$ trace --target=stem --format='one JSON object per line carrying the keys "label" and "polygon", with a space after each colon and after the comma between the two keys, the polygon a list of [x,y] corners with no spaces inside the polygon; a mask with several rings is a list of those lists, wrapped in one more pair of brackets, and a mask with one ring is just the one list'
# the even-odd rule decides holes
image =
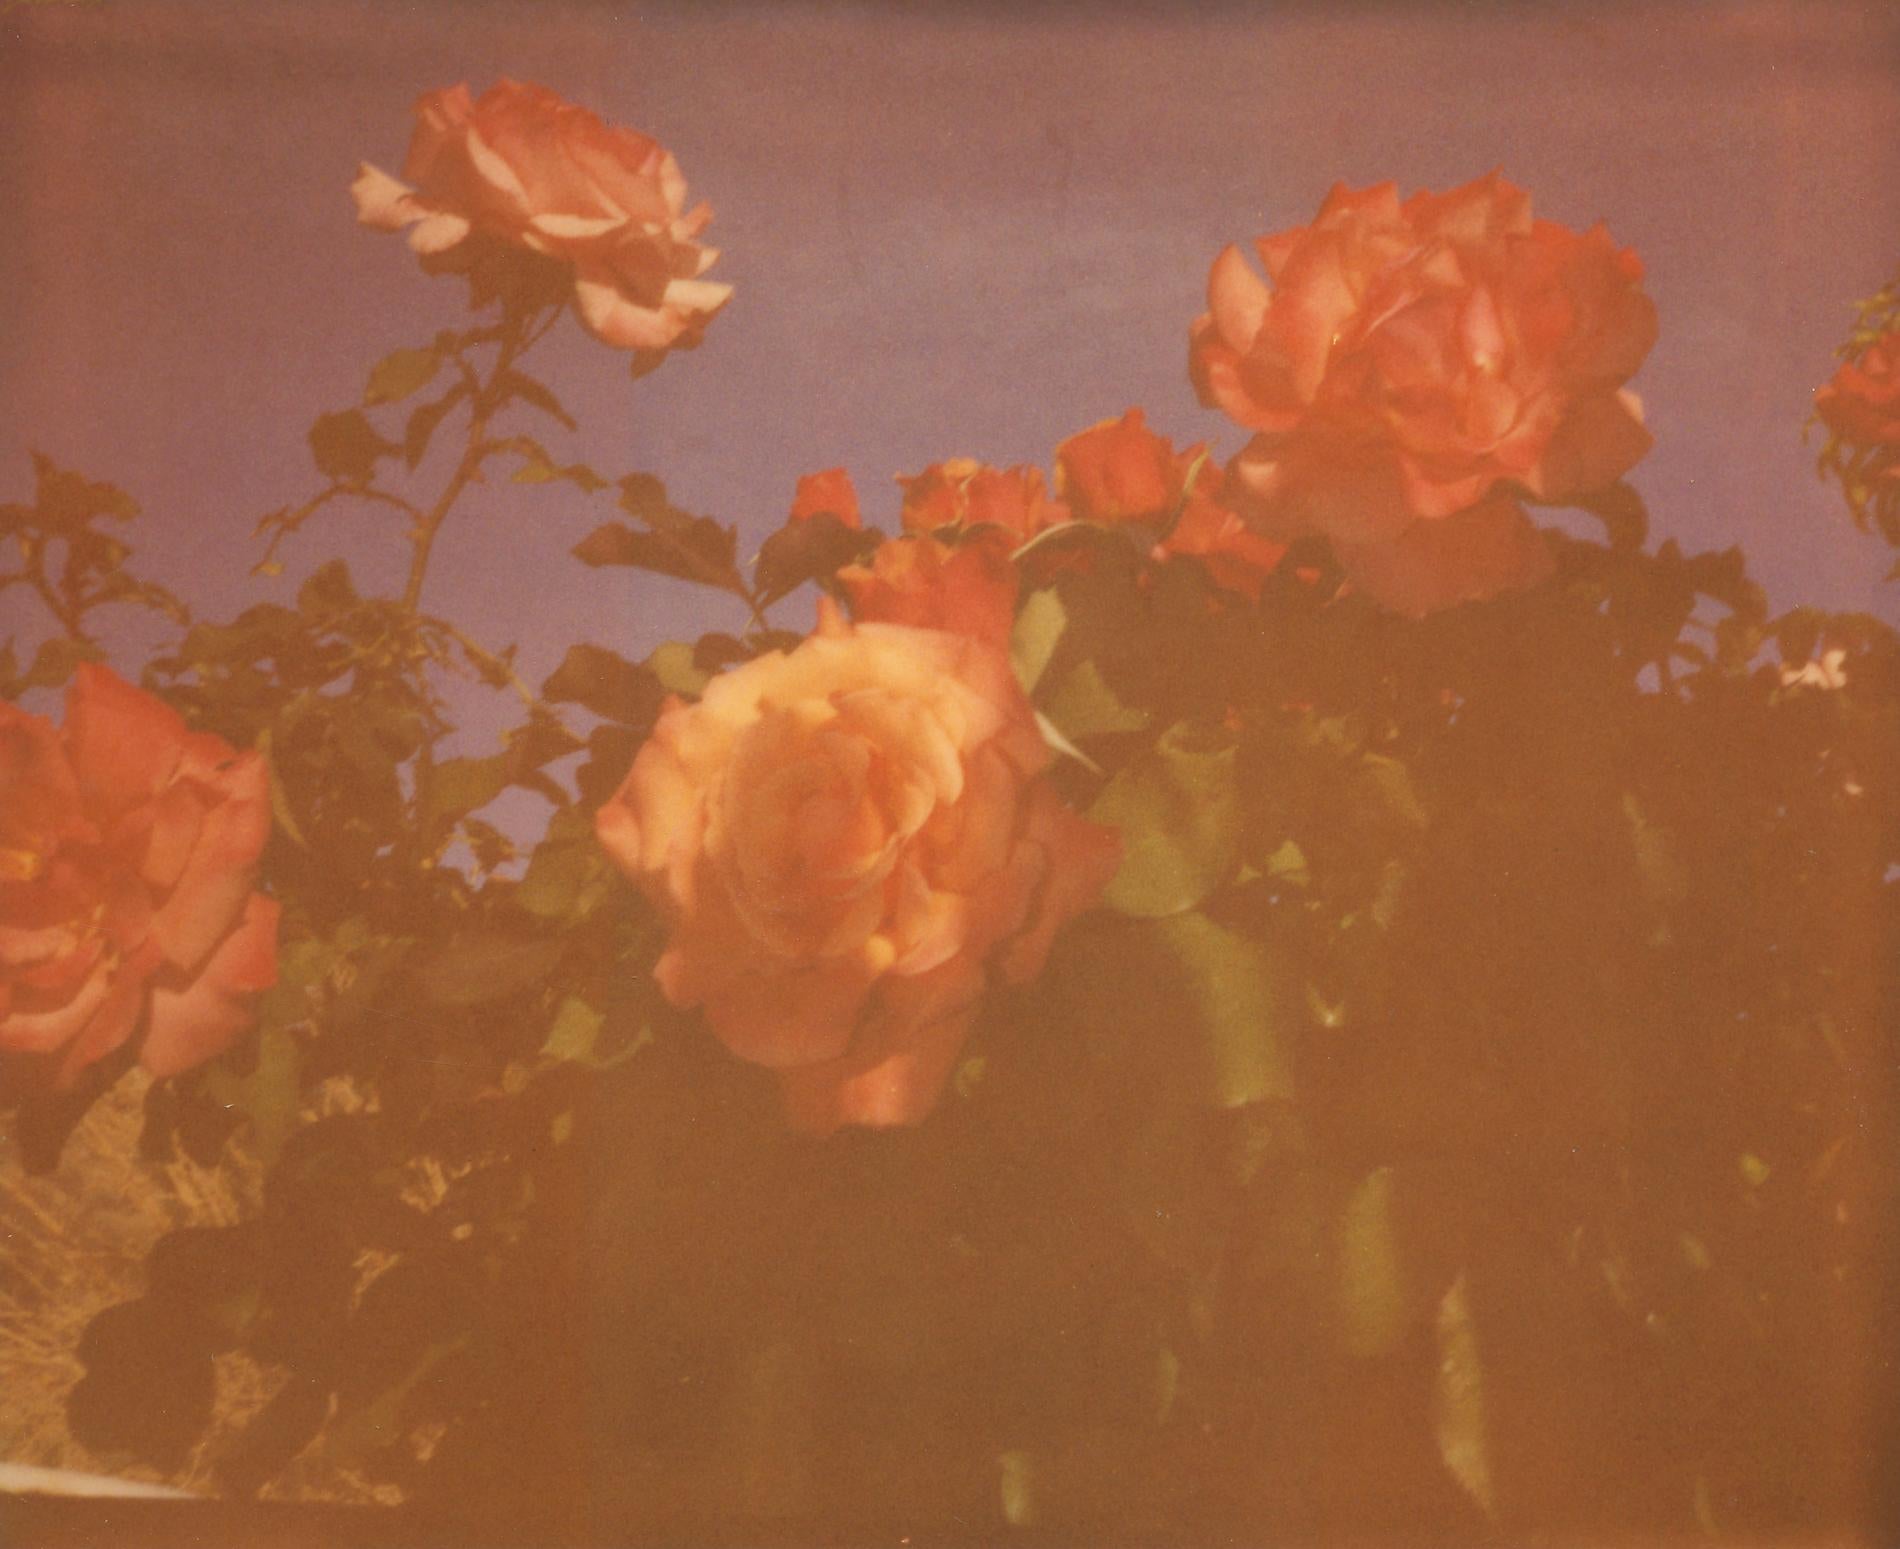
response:
{"label": "stem", "polygon": [[472,399],[466,448],[441,496],[424,517],[415,537],[414,554],[400,605],[409,613],[416,614],[435,538],[457,499],[477,476],[486,452],[486,428],[501,405],[500,386],[513,364],[546,333],[553,319],[529,336],[527,316],[511,313],[504,321],[498,353],[488,380],[480,385]]}

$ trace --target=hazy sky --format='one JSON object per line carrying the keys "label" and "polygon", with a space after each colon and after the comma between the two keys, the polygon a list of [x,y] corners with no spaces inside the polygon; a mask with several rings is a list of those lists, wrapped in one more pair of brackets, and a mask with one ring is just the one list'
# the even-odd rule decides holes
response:
{"label": "hazy sky", "polygon": [[[374,514],[307,531],[277,582],[249,578],[256,515],[314,489],[303,437],[315,413],[354,402],[372,360],[459,320],[460,284],[423,277],[401,241],[356,226],[346,189],[360,158],[399,168],[419,91],[462,80],[534,79],[672,146],[696,195],[714,203],[719,277],[738,288],[703,349],[635,385],[620,358],[566,322],[533,359],[584,424],[563,454],[661,475],[680,504],[741,524],[748,555],[782,516],[799,472],[846,463],[873,518],[894,516],[893,475],[953,454],[1045,463],[1059,437],[1139,402],[1165,432],[1232,450],[1242,438],[1192,400],[1184,346],[1212,257],[1226,241],[1305,222],[1334,179],[1443,188],[1499,166],[1557,220],[1606,223],[1645,259],[1663,333],[1638,381],[1659,446],[1636,474],[1661,531],[1700,547],[1742,541],[1773,597],[1900,612],[1900,586],[1880,590],[1886,551],[1853,531],[1801,442],[1801,422],[1851,311],[1900,261],[1900,7],[1881,4],[950,7],[346,3],[342,0],[34,0],[0,16],[0,499],[30,488],[29,447],[130,488],[148,509],[133,537],[150,569],[213,618],[279,595],[338,544],[367,583],[398,583],[401,536]],[[638,655],[660,639],[726,620],[690,589],[627,572],[586,572],[565,553],[600,515],[576,496],[498,485],[473,497],[443,538],[426,600],[544,669],[580,637]]]}

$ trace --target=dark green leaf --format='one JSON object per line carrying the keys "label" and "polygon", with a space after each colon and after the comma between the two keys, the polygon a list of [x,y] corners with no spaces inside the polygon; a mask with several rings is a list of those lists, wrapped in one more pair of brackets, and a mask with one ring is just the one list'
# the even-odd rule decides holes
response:
{"label": "dark green leaf", "polygon": [[42,454],[35,452],[33,456],[37,482],[34,514],[43,525],[52,529],[80,528],[95,517],[104,516],[123,521],[137,517],[139,506],[124,491],[111,484],[91,481],[74,472],[63,469]]}
{"label": "dark green leaf", "polygon": [[661,531],[637,531],[620,522],[602,524],[572,549],[574,555],[590,566],[627,566],[744,594],[745,587],[736,567],[736,533],[707,518],[695,517]]}
{"label": "dark green leaf", "polygon": [[602,717],[637,727],[651,725],[665,691],[653,671],[627,661],[608,649],[588,644],[572,646],[557,669],[547,678],[542,691],[550,701],[577,703]]}
{"label": "dark green leaf", "polygon": [[64,685],[82,662],[103,660],[103,653],[93,644],[61,636],[50,638],[42,643],[37,650],[32,663],[19,685],[20,692],[35,688],[56,688]]}
{"label": "dark green leaf", "polygon": [[754,569],[760,607],[767,606],[809,581],[828,581],[839,569],[863,558],[876,544],[879,536],[848,525],[832,513],[825,512],[782,526],[765,540]]}
{"label": "dark green leaf", "polygon": [[308,432],[308,441],[316,466],[325,477],[347,484],[366,484],[373,478],[377,458],[397,452],[397,448],[378,433],[359,409],[321,415]]}

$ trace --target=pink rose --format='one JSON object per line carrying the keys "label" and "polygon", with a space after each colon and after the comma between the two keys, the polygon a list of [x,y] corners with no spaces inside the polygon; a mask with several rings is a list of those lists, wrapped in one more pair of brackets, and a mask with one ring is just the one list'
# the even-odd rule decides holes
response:
{"label": "pink rose", "polygon": [[893,1125],[921,1121],[945,1086],[990,982],[1022,983],[1039,972],[1057,929],[1094,900],[1116,869],[1118,839],[1065,808],[1043,775],[1051,758],[1003,651],[972,637],[896,624],[848,624],[827,600],[816,633],[790,652],[767,653],[712,680],[698,704],[670,702],[619,790],[597,815],[597,833],[610,856],[655,902],[671,931],[656,977],[674,1005],[701,1008],[712,1032],[738,1057],[779,1070],[791,1122],[819,1134],[846,1124]]}
{"label": "pink rose", "polygon": [[616,347],[651,351],[696,343],[706,324],[730,296],[730,286],[701,279],[718,254],[697,240],[712,217],[707,204],[685,210],[686,185],[672,153],[642,133],[610,125],[545,88],[503,80],[473,101],[465,84],[428,93],[416,103],[417,121],[403,172],[414,188],[365,163],[352,187],[361,222],[389,231],[411,226],[410,245],[427,259],[439,259],[483,238],[545,255],[573,268],[577,312],[594,335]]}
{"label": "pink rose", "polygon": [[[1258,240],[1265,281],[1234,246],[1220,254],[1209,277],[1209,311],[1192,330],[1191,371],[1202,398],[1256,434],[1229,469],[1230,494],[1250,523],[1277,540],[1324,534],[1355,582],[1397,607],[1437,606],[1532,583],[1552,564],[1516,500],[1568,501],[1614,482],[1649,449],[1637,401],[1623,387],[1655,341],[1655,316],[1635,253],[1617,248],[1600,225],[1584,234],[1531,216],[1529,196],[1493,174],[1444,195],[1421,193],[1401,202],[1393,185],[1332,190],[1312,225]],[[1429,551],[1436,568],[1429,584],[1414,587],[1401,575],[1413,550]],[[1480,563],[1459,576],[1455,556],[1469,551]],[[1447,532],[1425,539],[1421,524],[1447,524]]]}
{"label": "pink rose", "polygon": [[137,1036],[140,1060],[157,1077],[181,1072],[221,1052],[254,1023],[255,997],[275,981],[278,904],[253,889],[270,822],[266,767],[258,752],[238,753],[216,736],[190,733],[174,710],[99,666],[84,665],[69,688],[64,728],[0,702],[0,1050],[42,1058],[55,1085],[67,1086],[85,1069]]}

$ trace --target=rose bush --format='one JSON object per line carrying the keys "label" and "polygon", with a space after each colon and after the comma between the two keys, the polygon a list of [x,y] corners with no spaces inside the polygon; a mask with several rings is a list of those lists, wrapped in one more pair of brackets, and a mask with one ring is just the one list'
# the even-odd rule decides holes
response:
{"label": "rose bush", "polygon": [[190,732],[175,711],[97,665],[84,665],[69,689],[64,728],[0,701],[0,1050],[28,1057],[58,1087],[137,1037],[140,1062],[156,1076],[175,1074],[220,1053],[252,1024],[256,996],[274,982],[278,904],[253,888],[270,821],[266,767],[259,752],[237,753],[218,737]]}
{"label": "rose bush", "polygon": [[[1359,191],[1336,186],[1311,225],[1258,240],[1265,281],[1233,245],[1219,255],[1209,276],[1209,311],[1192,328],[1190,369],[1201,398],[1255,434],[1230,468],[1230,493],[1250,522],[1275,540],[1325,535],[1353,580],[1387,604],[1412,613],[1534,582],[1550,570],[1550,558],[1514,499],[1565,502],[1611,484],[1650,447],[1637,400],[1623,388],[1654,342],[1656,324],[1636,254],[1616,246],[1600,225],[1584,233],[1532,217],[1529,196],[1494,174],[1442,195],[1420,192],[1402,202],[1390,182]],[[1413,553],[1427,556],[1430,579],[1412,585]]]}
{"label": "rose bush", "polygon": [[926,1115],[946,1083],[991,978],[1018,984],[1038,972],[1059,926],[1091,903],[1112,875],[1120,852],[1115,836],[1068,811],[1042,776],[1050,757],[1003,652],[967,636],[894,624],[849,624],[827,604],[817,632],[792,651],[764,654],[711,681],[699,703],[670,703],[619,789],[597,814],[597,834],[610,857],[647,892],[671,930],[656,976],[673,1004],[701,1007],[711,1031],[737,1056],[780,1071],[791,1121],[805,1130],[912,1123]]}
{"label": "rose bush", "polygon": [[711,218],[709,205],[686,208],[686,185],[674,156],[656,140],[606,122],[541,86],[504,80],[473,100],[465,84],[426,93],[416,104],[417,123],[403,169],[413,188],[365,162],[352,188],[361,221],[386,231],[410,227],[410,246],[428,262],[451,265],[470,256],[469,244],[496,243],[542,255],[572,268],[576,310],[588,329],[615,347],[653,352],[696,342],[709,319],[729,300],[731,286],[702,279],[718,253],[698,240]]}

